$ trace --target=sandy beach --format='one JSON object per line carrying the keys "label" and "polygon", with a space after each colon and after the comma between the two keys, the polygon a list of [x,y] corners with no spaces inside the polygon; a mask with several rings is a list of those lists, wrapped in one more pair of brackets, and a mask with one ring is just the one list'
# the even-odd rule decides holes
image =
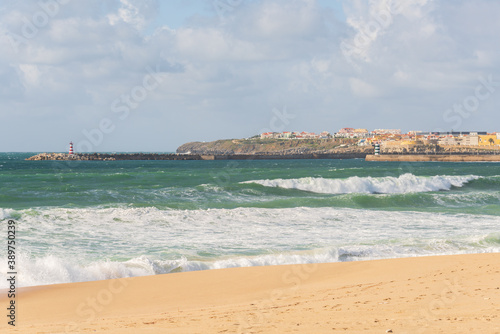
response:
{"label": "sandy beach", "polygon": [[[5,319],[1,326],[1,332],[24,333],[291,333],[385,333],[390,330],[395,333],[500,333],[500,253],[411,258],[341,263],[239,268],[193,272],[101,281],[22,288],[18,293],[16,328],[8,327]],[[2,306],[7,303],[5,290],[2,294]]]}

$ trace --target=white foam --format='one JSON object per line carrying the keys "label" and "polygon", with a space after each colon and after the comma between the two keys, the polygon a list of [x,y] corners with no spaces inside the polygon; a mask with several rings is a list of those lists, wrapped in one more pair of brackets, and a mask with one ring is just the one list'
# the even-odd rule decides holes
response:
{"label": "white foam", "polygon": [[[184,257],[171,260],[153,258],[144,255],[127,261],[98,261],[80,265],[75,259],[62,258],[52,255],[39,258],[31,258],[25,255],[20,256],[22,264],[18,271],[18,286],[28,286],[90,281],[128,277],[132,277],[193,271],[243,267],[297,264],[304,264],[325,263],[408,257],[437,255],[496,252],[500,252],[500,247],[498,243],[492,245],[487,242],[488,238],[499,238],[491,236],[477,236],[466,239],[451,242],[445,239],[437,239],[421,240],[407,239],[405,244],[387,244],[355,245],[318,249],[309,251],[289,252],[256,256],[248,256],[234,257],[211,261],[204,261],[188,260]],[[1,288],[6,287],[6,275],[0,274],[2,278]]]}
{"label": "white foam", "polygon": [[445,190],[449,190],[453,187],[461,187],[468,182],[479,178],[479,176],[472,175],[462,176],[434,176],[430,177],[418,176],[408,173],[397,177],[390,176],[377,178],[373,177],[350,177],[346,179],[333,179],[306,177],[307,178],[291,179],[257,180],[242,182],[243,183],[254,183],[269,187],[278,187],[288,189],[297,189],[311,192],[333,194],[362,193],[381,193],[385,194],[404,193],[427,192]]}
{"label": "white foam", "polygon": [[15,210],[11,209],[6,209],[0,208],[0,220],[8,219],[12,218],[13,213],[15,213]]}
{"label": "white foam", "polygon": [[[16,216],[18,249],[17,260],[20,286],[86,281],[123,277],[151,275],[174,272],[249,266],[327,262],[410,256],[499,251],[498,232],[500,217],[483,215],[449,214],[426,212],[394,212],[371,210],[296,207],[279,209],[249,208],[196,210],[163,210],[155,208],[90,208],[80,209],[44,208],[21,210],[2,210],[3,217]],[[0,288],[8,284],[3,276],[7,271],[5,256],[0,262]]]}

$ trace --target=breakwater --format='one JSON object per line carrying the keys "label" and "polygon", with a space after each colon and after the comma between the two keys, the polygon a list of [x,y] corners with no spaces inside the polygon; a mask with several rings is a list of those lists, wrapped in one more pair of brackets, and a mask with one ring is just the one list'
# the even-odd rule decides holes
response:
{"label": "breakwater", "polygon": [[368,155],[365,153],[319,153],[297,154],[234,154],[214,155],[192,154],[181,154],[173,153],[169,154],[155,153],[82,153],[69,155],[65,153],[41,153],[26,159],[30,161],[42,161],[46,160],[51,161],[57,160],[62,161],[109,161],[132,160],[275,160],[298,159],[354,159],[359,158],[368,161],[405,161],[409,162],[426,161],[458,162],[475,161],[500,161],[500,155],[488,154],[412,154],[400,155],[394,154]]}
{"label": "breakwater", "polygon": [[75,154],[59,153],[41,153],[26,159],[30,161],[42,161],[47,160],[52,161],[56,160],[61,161],[106,161],[129,160],[204,160],[198,155],[169,154],[149,153],[79,153]]}
{"label": "breakwater", "polygon": [[40,153],[25,160],[34,161],[43,161],[47,160],[52,161],[56,160],[63,161],[69,160],[74,161],[108,161],[131,160],[273,160],[296,159],[346,159],[365,158],[367,153],[330,153],[290,154],[237,154],[215,155],[189,154],[178,154],[174,153],[170,154],[152,153],[81,153],[77,154],[55,153]]}
{"label": "breakwater", "polygon": [[432,155],[420,154],[398,155],[386,155],[383,154],[379,155],[366,155],[366,161],[385,161],[408,162],[422,162],[429,161],[452,162],[481,162],[496,161],[500,161],[500,155],[484,154],[446,154]]}

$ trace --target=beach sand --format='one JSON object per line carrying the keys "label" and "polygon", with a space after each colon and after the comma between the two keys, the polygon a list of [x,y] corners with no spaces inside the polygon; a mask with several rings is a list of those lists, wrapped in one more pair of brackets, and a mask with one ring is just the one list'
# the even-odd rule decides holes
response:
{"label": "beach sand", "polygon": [[[500,253],[396,259],[341,263],[239,268],[162,275],[102,281],[54,285],[19,289],[16,301],[16,328],[9,327],[5,318],[0,325],[1,333],[223,333],[386,333],[390,329],[394,333],[500,333]],[[8,305],[5,290],[1,294],[2,305]]]}

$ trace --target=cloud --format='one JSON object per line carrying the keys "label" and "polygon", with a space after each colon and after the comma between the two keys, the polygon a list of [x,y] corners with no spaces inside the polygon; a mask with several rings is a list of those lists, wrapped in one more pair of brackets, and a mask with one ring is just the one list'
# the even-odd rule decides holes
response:
{"label": "cloud", "polygon": [[152,19],[159,6],[158,2],[153,0],[120,0],[121,5],[116,12],[111,13],[107,15],[110,25],[114,26],[120,23],[127,24],[134,27],[138,30],[143,30]]}
{"label": "cloud", "polygon": [[38,66],[31,64],[20,64],[19,67],[21,71],[24,78],[23,82],[25,83],[25,87],[36,86],[40,85],[40,79],[42,74],[38,67]]}
{"label": "cloud", "polygon": [[[271,0],[241,1],[221,19],[214,8],[210,12],[200,6],[200,13],[174,29],[164,22],[158,26],[160,1],[118,0],[97,0],[60,2],[47,0],[52,6],[48,13],[35,0],[9,3],[0,7],[0,71],[1,121],[19,126],[18,133],[8,128],[6,136],[17,134],[28,138],[42,127],[53,134],[29,144],[0,142],[0,150],[55,150],[60,143],[84,138],[83,131],[98,127],[100,120],[110,118],[117,129],[106,136],[96,150],[173,150],[185,141],[250,136],[269,126],[273,109],[285,107],[296,117],[289,123],[290,130],[333,131],[345,126],[372,128],[390,127],[428,130],[437,127],[447,128],[451,125],[443,116],[445,111],[472,94],[481,77],[493,76],[495,82],[500,80],[500,53],[496,35],[500,28],[500,23],[495,16],[500,10],[500,3],[492,0],[466,0],[451,3],[443,0],[370,0],[343,0],[344,14],[339,15],[316,0]],[[149,69],[158,68],[163,81],[132,109],[128,118],[122,121],[112,109],[112,103],[143,85]],[[500,99],[500,86],[463,122],[462,127],[492,130],[500,118],[495,108]]]}

